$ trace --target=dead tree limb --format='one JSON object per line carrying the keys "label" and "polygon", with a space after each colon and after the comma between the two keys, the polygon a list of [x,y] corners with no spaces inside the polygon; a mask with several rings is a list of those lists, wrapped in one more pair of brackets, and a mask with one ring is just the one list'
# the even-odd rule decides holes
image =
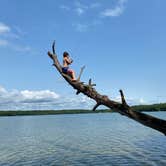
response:
{"label": "dead tree limb", "polygon": [[[87,96],[96,101],[97,104],[94,106],[93,110],[96,110],[97,107],[101,105],[103,105],[107,107],[116,111],[122,115],[127,116],[127,117],[136,121],[146,126],[154,129],[166,135],[166,121],[152,116],[150,115],[139,112],[133,111],[130,106],[126,103],[124,95],[122,90],[120,90],[121,97],[122,101],[122,103],[117,102],[112,100],[107,97],[109,96],[99,94],[93,87],[96,84],[92,84],[91,78],[88,84],[84,84],[83,82],[78,82],[80,81],[73,82],[69,76],[63,73],[62,72],[62,67],[59,62],[57,56],[55,52],[55,44],[54,42],[52,48],[54,53],[48,52],[49,57],[53,60],[53,64],[59,72],[64,79],[75,89],[77,90],[76,94],[82,93]],[[78,81],[80,79],[80,75],[79,77]]]}
{"label": "dead tree limb", "polygon": [[77,81],[80,81],[80,79],[84,69],[85,69],[85,66],[81,67],[81,70],[78,78]]}
{"label": "dead tree limb", "polygon": [[102,104],[99,103],[95,103],[97,104],[93,107],[92,111],[95,111],[97,108],[98,107]]}

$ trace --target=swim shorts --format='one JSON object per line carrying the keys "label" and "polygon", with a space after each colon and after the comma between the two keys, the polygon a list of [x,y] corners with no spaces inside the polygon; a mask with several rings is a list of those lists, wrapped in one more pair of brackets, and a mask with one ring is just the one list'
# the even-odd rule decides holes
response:
{"label": "swim shorts", "polygon": [[66,74],[68,73],[68,71],[69,67],[62,67],[62,72]]}

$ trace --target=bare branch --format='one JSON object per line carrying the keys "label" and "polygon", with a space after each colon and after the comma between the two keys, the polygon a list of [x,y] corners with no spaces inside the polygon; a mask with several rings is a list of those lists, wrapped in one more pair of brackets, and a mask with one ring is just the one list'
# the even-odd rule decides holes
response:
{"label": "bare branch", "polygon": [[124,95],[122,90],[119,90],[121,96],[121,100],[123,105],[127,105],[126,101],[125,100]]}
{"label": "bare branch", "polygon": [[89,79],[89,84],[91,87],[92,80],[93,79]]}
{"label": "bare branch", "polygon": [[81,92],[78,90],[77,89],[76,95],[80,94]]}
{"label": "bare branch", "polygon": [[85,69],[85,66],[81,67],[81,70],[78,78],[77,81],[80,81],[80,79],[84,69]]}
{"label": "bare branch", "polygon": [[52,45],[52,49],[54,55],[55,54],[55,39]]}
{"label": "bare branch", "polygon": [[54,63],[53,64],[57,69],[61,74],[62,72],[62,67],[59,62],[57,58],[56,54],[52,54],[51,52],[48,52],[48,56],[52,59]]}
{"label": "bare branch", "polygon": [[96,86],[96,84],[92,84],[92,79],[89,79],[89,81],[88,85],[91,87]]}
{"label": "bare branch", "polygon": [[99,103],[95,103],[97,104],[93,107],[92,111],[95,111],[97,108],[98,107],[102,104]]}

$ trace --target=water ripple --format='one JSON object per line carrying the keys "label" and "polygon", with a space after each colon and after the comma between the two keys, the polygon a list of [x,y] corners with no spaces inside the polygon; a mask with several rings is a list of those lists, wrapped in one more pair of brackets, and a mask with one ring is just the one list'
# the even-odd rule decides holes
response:
{"label": "water ripple", "polygon": [[[10,117],[6,118],[0,118],[0,131],[1,135],[0,140],[1,141],[0,148],[0,166],[34,166],[55,165],[59,166],[66,165],[74,165],[78,166],[91,165],[100,166],[98,165],[112,166],[121,165],[134,166],[132,165],[140,166],[144,165],[155,166],[166,165],[166,140],[164,136],[154,130],[150,129],[117,114],[87,114],[83,115],[71,115],[49,116]],[[166,115],[162,113],[162,117]]]}

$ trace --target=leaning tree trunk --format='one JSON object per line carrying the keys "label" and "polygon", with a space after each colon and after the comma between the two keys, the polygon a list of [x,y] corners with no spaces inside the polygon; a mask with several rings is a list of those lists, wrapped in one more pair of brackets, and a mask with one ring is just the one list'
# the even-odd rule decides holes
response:
{"label": "leaning tree trunk", "polygon": [[61,75],[73,88],[77,90],[76,94],[82,93],[87,96],[96,101],[96,105],[94,106],[93,111],[95,111],[98,106],[103,105],[111,109],[113,109],[122,115],[126,116],[144,125],[159,131],[166,135],[166,121],[140,112],[134,111],[131,108],[126,102],[124,96],[123,92],[121,89],[120,92],[122,103],[117,102],[112,100],[107,97],[109,96],[99,94],[95,89],[96,88],[92,87],[96,85],[92,83],[91,79],[90,79],[88,84],[84,84],[83,82],[80,82],[80,78],[83,71],[84,67],[82,68],[79,76],[76,82],[72,81],[70,76],[67,75],[62,72],[62,67],[59,62],[56,55],[54,45],[55,47],[55,41],[52,46],[53,53],[49,52],[48,53],[49,57],[53,60],[53,64]]}

